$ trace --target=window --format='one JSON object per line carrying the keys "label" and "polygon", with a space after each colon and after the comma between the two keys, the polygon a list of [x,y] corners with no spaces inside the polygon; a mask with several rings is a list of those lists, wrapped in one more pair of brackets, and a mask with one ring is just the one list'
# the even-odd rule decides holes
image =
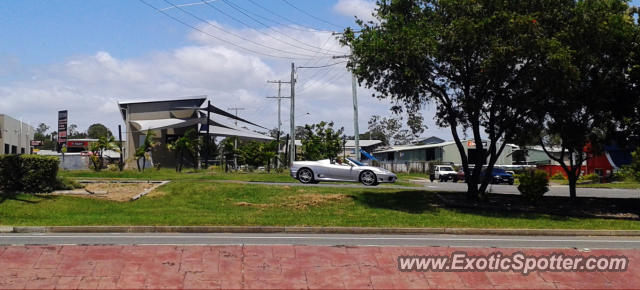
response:
{"label": "window", "polygon": [[25,154],[25,149],[23,146],[21,149],[21,154]]}
{"label": "window", "polygon": [[12,145],[11,148],[11,154],[17,154],[17,146]]}
{"label": "window", "polygon": [[4,154],[10,154],[10,145],[8,144],[4,144]]}

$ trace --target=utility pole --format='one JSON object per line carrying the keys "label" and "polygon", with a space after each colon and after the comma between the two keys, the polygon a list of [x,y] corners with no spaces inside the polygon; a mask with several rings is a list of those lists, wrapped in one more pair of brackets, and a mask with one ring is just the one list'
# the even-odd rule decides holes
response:
{"label": "utility pole", "polygon": [[210,134],[210,106],[211,108],[210,100],[208,100],[207,111],[207,122],[206,126],[205,147],[204,153],[205,157],[205,170],[208,170],[209,166],[208,165],[209,158]]}
{"label": "utility pole", "polygon": [[290,96],[291,100],[290,121],[290,135],[291,135],[290,139],[291,143],[290,154],[290,166],[293,166],[293,163],[295,160],[296,151],[295,146],[295,89],[295,65],[292,61],[291,66],[291,78],[290,82],[291,92]]}
{"label": "utility pole", "polygon": [[[354,127],[354,132],[355,152],[356,160],[360,162],[360,157],[359,134],[358,114],[357,93],[357,80],[352,70],[352,93],[353,105]],[[332,59],[343,58],[349,58],[351,55],[344,55],[340,56],[333,56]]]}
{"label": "utility pole", "polygon": [[[238,115],[238,111],[240,110],[244,110],[244,108],[241,108],[236,107],[232,108],[228,108],[228,110],[235,110],[235,114],[237,118]],[[237,157],[234,151],[234,169],[237,170]],[[236,136],[234,139],[234,150],[237,150],[238,144],[237,145],[238,139]],[[237,120],[235,120],[235,127],[237,130]]]}
{"label": "utility pole", "polygon": [[[281,85],[284,83],[292,83],[290,82],[286,82],[279,80],[275,81],[267,81],[267,83],[277,83],[278,85],[278,93],[277,97],[266,97],[269,98],[274,98],[278,100],[278,123],[277,140],[278,148],[276,153],[279,154],[280,145],[279,140],[279,139],[281,132],[281,124],[282,126],[281,117],[281,101],[282,99],[291,98],[289,97],[282,97],[281,94]],[[279,160],[277,157],[276,162],[276,168],[279,168]]]}

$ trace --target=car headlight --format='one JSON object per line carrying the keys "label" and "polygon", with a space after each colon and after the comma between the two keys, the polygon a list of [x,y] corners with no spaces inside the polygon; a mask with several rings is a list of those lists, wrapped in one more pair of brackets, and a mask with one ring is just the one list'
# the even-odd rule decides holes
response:
{"label": "car headlight", "polygon": [[499,179],[502,177],[497,175],[495,176],[494,177],[494,178]]}

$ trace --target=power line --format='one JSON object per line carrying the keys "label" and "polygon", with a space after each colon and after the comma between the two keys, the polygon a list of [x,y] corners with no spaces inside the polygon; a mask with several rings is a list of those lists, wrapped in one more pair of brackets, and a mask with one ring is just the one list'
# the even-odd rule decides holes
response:
{"label": "power line", "polygon": [[344,27],[332,23],[317,17],[316,16],[301,9],[297,7],[291,3],[287,0],[281,0],[293,8],[306,15],[317,20],[333,26],[337,27],[341,29],[344,29]]}
{"label": "power line", "polygon": [[[275,30],[268,25],[252,17],[246,13],[244,13],[242,8],[237,5],[232,3],[228,0],[222,0],[224,3],[248,17],[253,20],[267,28],[268,28],[273,31],[301,44],[312,48],[317,49],[323,50],[323,49],[314,45],[310,45],[286,34],[284,34],[276,30]],[[334,52],[335,54],[335,51],[331,51],[329,52]]]}
{"label": "power line", "polygon": [[[317,50],[313,50],[290,43],[255,29],[250,25],[243,21],[216,7],[208,2],[203,1],[202,3],[211,8],[241,24],[248,27],[254,31],[265,35],[273,39],[291,46],[307,51],[314,53],[321,53],[326,55],[330,55],[331,53],[319,51]],[[261,24],[271,30],[288,38],[291,38],[285,34],[273,29],[267,25],[253,18],[240,10],[236,9],[235,7],[223,0],[222,1],[226,4],[235,10],[236,10],[248,17]],[[315,49],[318,48],[296,40],[293,37],[292,39],[297,41]]]}
{"label": "power line", "polygon": [[204,19],[182,8],[177,6],[173,3],[167,0],[162,0],[170,5],[172,5],[184,13],[189,15],[194,18],[209,25],[216,29],[228,34],[232,35],[238,38],[254,44],[261,47],[274,50],[285,53],[292,54],[296,54],[302,56],[309,57],[313,56],[297,53],[295,52],[291,52],[276,48],[268,46],[262,44],[242,36],[236,33],[229,32],[218,26],[211,23],[211,22]]}
{"label": "power line", "polygon": [[[250,2],[254,5],[268,12],[273,15],[283,19],[290,22],[295,25],[305,28],[306,29],[299,29],[295,27],[291,27],[291,28],[303,31],[329,31],[327,30],[311,28],[307,27],[304,25],[299,24],[292,20],[288,19],[288,18],[277,13],[261,5],[253,0],[247,0]],[[264,17],[255,13],[249,12],[250,13],[256,16],[271,22],[285,26],[290,26],[288,25],[283,23],[275,20]]]}
{"label": "power line", "polygon": [[194,30],[220,41],[248,52],[255,54],[274,58],[289,59],[309,59],[307,58],[303,58],[287,56],[276,55],[259,51],[244,47],[233,42],[219,37],[211,34],[184,21],[175,17],[145,1],[146,0],[137,0],[140,2],[162,14],[179,23]]}

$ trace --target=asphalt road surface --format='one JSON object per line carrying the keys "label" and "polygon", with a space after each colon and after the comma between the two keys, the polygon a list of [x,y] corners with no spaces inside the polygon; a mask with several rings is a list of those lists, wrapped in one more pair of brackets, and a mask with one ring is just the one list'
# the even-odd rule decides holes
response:
{"label": "asphalt road surface", "polygon": [[[251,184],[272,185],[301,186],[324,187],[353,188],[389,188],[394,189],[417,190],[449,191],[454,192],[466,192],[467,188],[467,184],[460,182],[456,183],[450,182],[431,182],[427,180],[411,187],[392,185],[382,185],[374,187],[362,185],[358,183],[349,184],[324,182],[317,184],[286,183],[264,182],[249,182],[229,181],[235,183],[244,183]],[[640,198],[640,189],[619,189],[597,188],[577,188],[577,195],[581,197],[597,197],[620,198]],[[501,185],[490,185],[486,191],[499,194],[519,194],[517,186],[513,185],[499,184]],[[569,186],[557,185],[559,186],[550,186],[550,190],[544,195],[549,196],[569,196]],[[220,183],[225,181],[216,181]]]}
{"label": "asphalt road surface", "polygon": [[364,234],[356,235],[332,234],[289,234],[275,233],[271,234],[227,233],[205,234],[165,233],[84,233],[70,234],[53,233],[49,234],[0,234],[0,245],[134,245],[238,245],[242,244],[257,245],[292,245],[367,246],[435,246],[468,247],[527,248],[566,248],[589,249],[640,249],[640,237],[602,237],[516,236],[451,235],[434,234],[430,235],[368,235]]}

